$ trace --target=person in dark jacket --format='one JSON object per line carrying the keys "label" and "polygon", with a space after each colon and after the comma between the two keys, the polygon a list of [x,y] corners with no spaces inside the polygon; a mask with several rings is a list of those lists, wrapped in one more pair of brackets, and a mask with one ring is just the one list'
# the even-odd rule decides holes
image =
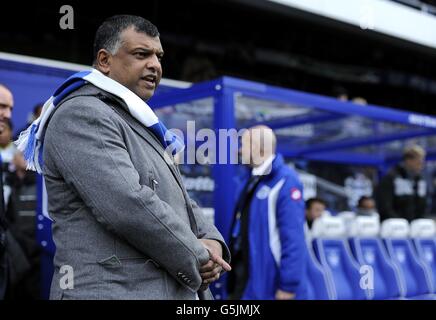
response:
{"label": "person in dark jacket", "polygon": [[378,210],[381,220],[392,218],[406,218],[409,222],[415,219],[422,218],[426,212],[426,200],[427,188],[426,183],[421,174],[424,167],[426,154],[424,149],[417,145],[405,148],[403,155],[403,161],[399,164],[389,171],[387,175],[383,177],[376,189],[375,196]]}
{"label": "person in dark jacket", "polygon": [[21,275],[10,292],[9,297],[13,300],[34,300],[41,299],[40,268],[41,248],[38,244],[36,239],[37,221],[36,217],[37,203],[37,174],[32,171],[26,171],[26,163],[21,152],[17,152],[12,161],[13,172],[9,172],[8,183],[11,187],[11,193],[9,203],[7,207],[8,225],[10,233],[13,235],[20,247],[27,261],[23,263],[28,265],[27,272]]}
{"label": "person in dark jacket", "polygon": [[[0,164],[0,300],[4,299],[6,292],[7,285],[8,281],[7,280],[9,275],[8,272],[8,263],[6,255],[6,231],[7,227],[5,209],[3,191],[3,178],[2,167]],[[5,85],[0,84],[0,133],[6,129],[7,123],[10,119],[13,106],[13,98],[12,94],[9,89],[4,86]],[[0,163],[1,165],[1,158]]]}
{"label": "person in dark jacket", "polygon": [[305,204],[305,214],[307,223],[309,228],[311,228],[313,224],[314,221],[322,216],[326,210],[327,206],[325,201],[324,200],[320,198],[315,197],[307,200]]}

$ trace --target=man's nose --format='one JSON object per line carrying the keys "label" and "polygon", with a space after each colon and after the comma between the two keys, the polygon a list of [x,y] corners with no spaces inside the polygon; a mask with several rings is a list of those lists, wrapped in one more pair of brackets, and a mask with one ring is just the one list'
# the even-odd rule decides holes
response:
{"label": "man's nose", "polygon": [[147,64],[147,68],[155,73],[161,73],[161,64],[157,55],[153,55],[148,59]]}

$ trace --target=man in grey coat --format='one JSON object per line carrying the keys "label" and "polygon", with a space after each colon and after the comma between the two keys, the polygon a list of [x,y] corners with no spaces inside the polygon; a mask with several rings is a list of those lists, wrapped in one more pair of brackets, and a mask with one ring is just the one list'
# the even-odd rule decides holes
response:
{"label": "man in grey coat", "polygon": [[[208,286],[225,271],[229,271],[230,254],[222,236],[214,226],[206,222],[200,209],[189,197],[184,186],[177,166],[165,160],[164,148],[154,134],[130,114],[125,103],[110,93],[88,83],[66,96],[57,107],[46,129],[43,155],[44,165],[43,170],[48,196],[49,213],[53,220],[53,235],[56,246],[55,266],[50,299],[212,299]],[[163,52],[156,27],[145,19],[134,16],[116,16],[106,20],[98,29],[94,45],[94,68],[121,84],[146,101],[153,95],[162,75],[161,61]]]}

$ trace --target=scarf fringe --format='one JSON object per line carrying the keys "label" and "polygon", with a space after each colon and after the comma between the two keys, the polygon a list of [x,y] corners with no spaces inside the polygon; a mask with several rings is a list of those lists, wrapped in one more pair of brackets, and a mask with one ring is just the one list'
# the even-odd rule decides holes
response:
{"label": "scarf fringe", "polygon": [[[36,134],[38,128],[38,124],[35,120],[25,131],[21,132],[19,138],[14,142],[18,150],[22,152],[27,164],[27,170],[37,171],[36,170],[34,159],[34,155],[37,143]],[[40,173],[42,172],[37,172]]]}

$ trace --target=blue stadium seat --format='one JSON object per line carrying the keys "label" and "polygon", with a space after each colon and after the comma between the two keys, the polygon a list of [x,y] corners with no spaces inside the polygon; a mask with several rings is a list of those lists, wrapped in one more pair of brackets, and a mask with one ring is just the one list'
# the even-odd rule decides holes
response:
{"label": "blue stadium seat", "polygon": [[336,217],[338,217],[342,219],[344,223],[345,227],[346,234],[348,235],[351,228],[355,219],[357,216],[355,212],[351,211],[344,211],[337,213]]}
{"label": "blue stadium seat", "polygon": [[332,295],[333,299],[346,300],[361,300],[367,298],[365,291],[361,289],[359,284],[360,280],[359,266],[353,258],[347,242],[344,223],[340,217],[324,216],[314,221],[312,230],[313,241],[313,246],[315,254],[323,270],[329,275],[332,280]]}
{"label": "blue stadium seat", "polygon": [[307,222],[305,225],[305,234],[307,249],[308,254],[307,255],[306,271],[307,287],[307,300],[333,300],[332,285],[331,278],[319,263],[315,256],[312,246],[312,233],[308,226]]}
{"label": "blue stadium seat", "polygon": [[354,220],[350,234],[349,244],[353,254],[360,266],[367,266],[371,267],[371,286],[373,287],[368,289],[368,298],[378,300],[401,298],[401,293],[399,283],[398,275],[379,237],[380,225],[378,216],[359,216]]}
{"label": "blue stadium seat", "polygon": [[429,219],[418,219],[411,222],[410,229],[410,235],[417,255],[429,272],[430,281],[432,285],[432,292],[434,295],[436,288],[436,224],[433,220]]}
{"label": "blue stadium seat", "polygon": [[433,298],[432,293],[432,286],[429,271],[416,254],[409,238],[409,225],[406,219],[387,219],[382,224],[381,231],[381,235],[387,251],[393,262],[398,267],[400,278],[400,286],[403,294],[406,298],[419,299],[429,299]]}
{"label": "blue stadium seat", "polygon": [[332,280],[329,274],[323,268],[319,263],[316,258],[313,252],[312,246],[310,244],[308,247],[308,261],[306,265],[308,285],[307,292],[307,300],[331,300],[334,298]]}

